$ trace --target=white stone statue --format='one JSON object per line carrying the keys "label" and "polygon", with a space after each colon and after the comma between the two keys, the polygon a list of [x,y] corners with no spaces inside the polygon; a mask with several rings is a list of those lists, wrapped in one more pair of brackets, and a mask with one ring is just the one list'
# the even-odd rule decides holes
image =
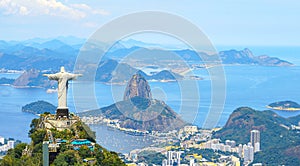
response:
{"label": "white stone statue", "polygon": [[67,109],[67,96],[68,82],[69,80],[73,80],[80,76],[82,76],[82,74],[75,74],[69,73],[65,71],[64,67],[61,67],[60,72],[53,74],[43,74],[43,75],[48,77],[50,80],[54,80],[58,81],[58,109]]}

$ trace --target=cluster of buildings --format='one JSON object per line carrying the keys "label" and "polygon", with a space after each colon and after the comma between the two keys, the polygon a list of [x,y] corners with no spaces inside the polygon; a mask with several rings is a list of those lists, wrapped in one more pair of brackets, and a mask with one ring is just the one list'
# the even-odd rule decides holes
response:
{"label": "cluster of buildings", "polygon": [[[230,165],[239,166],[241,162],[240,159],[242,159],[244,165],[248,165],[254,161],[254,153],[260,151],[260,132],[257,130],[251,130],[250,135],[250,141],[246,144],[242,145],[242,144],[237,145],[235,140],[227,140],[223,142],[219,139],[211,139],[212,133],[217,129],[211,130],[200,130],[195,126],[186,126],[175,134],[171,133],[165,136],[165,140],[169,140],[163,143],[171,142],[175,143],[174,145],[157,148],[153,147],[150,149],[146,148],[142,150],[148,150],[163,154],[166,156],[166,159],[162,160],[161,166],[174,166],[178,165],[185,166],[213,165],[220,165],[225,164]],[[221,155],[214,163],[210,162],[206,159],[200,154],[185,155],[184,153],[188,152],[190,148],[199,149],[211,149]],[[133,150],[128,157],[135,164],[138,160],[138,155],[141,150]],[[148,164],[142,163],[138,163],[135,165],[146,165]],[[239,154],[237,156],[233,155],[233,153]],[[226,151],[231,155],[227,155]],[[184,164],[181,163],[185,160]],[[178,149],[175,152],[174,149]],[[223,152],[225,153],[218,153]]]}
{"label": "cluster of buildings", "polygon": [[220,140],[218,139],[213,139],[208,141],[204,143],[203,144],[202,148],[209,149],[217,150],[225,152],[234,152],[238,153],[239,157],[243,158],[244,162],[245,163],[249,163],[253,162],[254,158],[254,153],[260,151],[260,132],[257,130],[251,130],[250,141],[248,144],[243,144],[245,145],[240,144],[237,146],[236,147],[236,142],[233,140],[226,140],[225,143],[220,143]]}
{"label": "cluster of buildings", "polygon": [[120,124],[119,120],[115,119],[109,119],[102,116],[95,116],[97,117],[89,116],[85,116],[81,117],[82,122],[89,125],[90,124],[104,124],[108,126],[109,127],[111,127],[130,134],[138,135],[142,135],[149,134],[149,132],[144,130],[140,130],[128,128],[121,127]]}
{"label": "cluster of buildings", "polygon": [[213,139],[203,143],[203,146],[199,147],[202,149],[212,149],[216,151],[233,152],[237,152],[236,145],[235,141],[227,140],[226,139],[225,144],[220,142],[220,139]]}
{"label": "cluster of buildings", "polygon": [[291,129],[294,130],[300,130],[300,122],[298,122],[298,125],[291,125]]}
{"label": "cluster of buildings", "polygon": [[181,158],[180,156],[182,155],[180,154],[184,152],[181,151],[168,151],[167,154],[167,159],[164,159],[162,162],[162,166],[168,166],[181,165],[180,162]]}
{"label": "cluster of buildings", "polygon": [[22,73],[23,71],[16,70],[12,70],[1,68],[0,71],[0,73]]}
{"label": "cluster of buildings", "polygon": [[15,141],[13,140],[8,140],[6,141],[4,137],[0,136],[0,153],[5,153],[10,149],[14,148],[15,145]]}

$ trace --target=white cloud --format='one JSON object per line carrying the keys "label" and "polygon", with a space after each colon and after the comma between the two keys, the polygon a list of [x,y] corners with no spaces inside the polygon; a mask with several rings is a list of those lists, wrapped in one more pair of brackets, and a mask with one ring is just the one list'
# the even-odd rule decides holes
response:
{"label": "white cloud", "polygon": [[89,6],[86,4],[72,4],[71,6],[77,9],[84,10],[86,12],[98,15],[108,15],[111,14],[107,11],[102,9],[94,9]]}
{"label": "white cloud", "polygon": [[26,7],[22,6],[20,6],[19,9],[19,13],[22,15],[28,15],[30,13]]}
{"label": "white cloud", "polygon": [[5,15],[11,15],[15,14],[24,15],[30,14],[29,13],[28,9],[24,6],[21,5],[17,3],[12,0],[1,0],[0,3],[0,12],[4,14]]}
{"label": "white cloud", "polygon": [[87,22],[83,24],[84,27],[91,28],[95,28],[100,26],[96,23],[94,22],[93,22]]}
{"label": "white cloud", "polygon": [[78,9],[87,10],[91,10],[91,7],[86,4],[72,4],[71,6]]}
{"label": "white cloud", "polygon": [[36,15],[45,14],[45,15],[58,16],[75,19],[80,19],[86,17],[86,14],[83,12],[79,10],[73,8],[55,0],[34,0],[36,1],[31,1],[33,2],[31,6],[32,8],[35,12],[34,12]]}
{"label": "white cloud", "polygon": [[31,15],[35,16],[40,15],[47,15],[72,19],[81,19],[86,17],[89,15],[97,15],[95,14],[103,15],[107,15],[110,13],[106,11],[101,9],[99,10],[94,9],[86,4],[65,4],[57,0],[0,0],[0,14],[9,15]]}
{"label": "white cloud", "polygon": [[109,15],[110,13],[108,11],[100,9],[96,10],[92,10],[94,11],[91,13],[95,14],[104,15]]}

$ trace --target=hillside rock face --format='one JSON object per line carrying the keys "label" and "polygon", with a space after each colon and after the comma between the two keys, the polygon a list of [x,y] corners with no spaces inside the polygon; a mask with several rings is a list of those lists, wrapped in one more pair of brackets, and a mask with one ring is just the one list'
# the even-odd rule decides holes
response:
{"label": "hillside rock face", "polygon": [[143,77],[139,74],[134,74],[128,83],[126,87],[124,95],[123,100],[127,100],[132,98],[135,97],[139,97],[149,99],[153,98],[152,97],[151,90],[149,85],[145,78]]}

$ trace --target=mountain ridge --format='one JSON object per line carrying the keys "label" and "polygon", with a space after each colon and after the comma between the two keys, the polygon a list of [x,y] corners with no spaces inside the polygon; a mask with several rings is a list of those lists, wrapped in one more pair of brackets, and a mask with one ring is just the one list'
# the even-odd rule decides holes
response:
{"label": "mountain ridge", "polygon": [[[65,38],[53,38],[55,39],[42,40],[44,39],[34,40],[34,39],[26,41],[21,42],[15,41],[5,41],[1,40],[0,45],[0,54],[3,55],[10,56],[9,60],[18,61],[18,59],[21,59],[23,63],[16,63],[12,65],[4,65],[9,63],[8,59],[0,57],[0,68],[19,70],[30,69],[26,65],[34,63],[36,68],[40,70],[47,70],[52,69],[51,66],[61,66],[65,64],[69,64],[71,70],[72,69],[81,46],[85,43],[80,43],[76,42],[81,40],[77,40],[72,43],[69,38],[61,42]],[[293,64],[289,62],[275,57],[271,57],[266,55],[255,56],[249,49],[245,48],[245,49],[238,51],[233,49],[225,51],[220,51],[219,54],[223,64],[248,64],[252,65],[275,66],[293,66]],[[147,48],[147,44],[144,43],[142,46],[120,47],[113,49],[105,54],[106,56],[120,58],[132,53],[137,50],[141,49],[145,49],[145,51],[160,51],[157,49],[151,49]],[[188,61],[194,61],[201,62],[201,58],[197,55],[200,54],[203,56],[208,56],[202,52],[196,52],[192,50],[184,48],[185,49],[167,50],[159,50],[162,51],[166,51],[180,56],[183,60]],[[93,48],[98,46],[94,43],[87,43],[87,45],[92,44]],[[49,65],[45,65],[45,61],[49,63]],[[127,41],[132,43],[132,40]],[[84,40],[80,41],[84,42]]]}

